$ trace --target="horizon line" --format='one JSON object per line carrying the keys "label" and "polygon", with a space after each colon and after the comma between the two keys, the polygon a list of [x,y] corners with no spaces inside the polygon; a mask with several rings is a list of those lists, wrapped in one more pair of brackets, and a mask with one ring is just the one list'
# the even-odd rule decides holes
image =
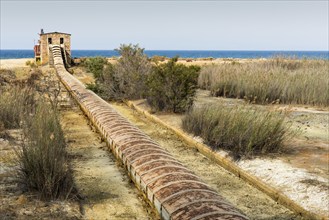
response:
{"label": "horizon line", "polygon": [[[145,49],[144,47],[144,51],[247,51],[245,52],[254,51],[262,51],[285,52],[329,52],[329,49],[325,50],[312,50],[306,49],[308,50],[289,49],[240,49],[242,50],[236,49],[193,49]],[[80,51],[86,50],[84,51],[115,51],[115,49],[71,49],[73,52],[73,50],[77,51],[81,50]],[[33,47],[32,49],[28,49],[24,48],[26,49],[0,49],[0,51],[3,50],[32,50],[33,52]]]}

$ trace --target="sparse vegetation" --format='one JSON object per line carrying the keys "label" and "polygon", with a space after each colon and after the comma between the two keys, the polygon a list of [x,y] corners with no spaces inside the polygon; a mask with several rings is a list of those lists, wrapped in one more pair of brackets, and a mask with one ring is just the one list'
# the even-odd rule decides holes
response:
{"label": "sparse vegetation", "polygon": [[24,117],[33,107],[34,103],[34,97],[35,93],[33,92],[31,88],[18,86],[14,86],[10,88],[3,87],[2,89],[0,86],[0,121],[3,125],[4,128],[9,129],[19,128]]}
{"label": "sparse vegetation", "polygon": [[164,56],[155,55],[151,57],[150,60],[152,62],[157,63],[166,61],[168,58]]}
{"label": "sparse vegetation", "polygon": [[[0,88],[0,133],[6,129],[22,129],[22,144],[16,151],[16,160],[18,167],[18,176],[19,181],[26,185],[28,189],[38,191],[43,199],[66,199],[70,194],[74,186],[71,174],[69,168],[67,155],[65,149],[65,139],[59,121],[59,116],[56,108],[57,104],[56,100],[59,91],[52,91],[51,94],[44,93],[44,91],[38,90],[35,81],[40,78],[41,71],[35,67],[29,75],[29,78],[22,80],[6,80]],[[45,85],[48,89],[47,93],[50,93],[49,88]],[[45,82],[46,84],[52,82]]]}
{"label": "sparse vegetation", "polygon": [[200,74],[198,84],[200,88],[211,90],[212,96],[221,96],[229,98],[243,98],[250,102],[263,104],[274,103],[297,104],[304,104],[325,106],[329,106],[329,79],[328,75],[329,69],[329,60],[298,60],[281,57],[277,57],[270,60],[265,61],[242,63],[226,63],[218,65],[211,65],[203,67]]}
{"label": "sparse vegetation", "polygon": [[14,82],[17,78],[15,74],[12,70],[2,69],[0,69],[0,86],[5,86],[6,84]]}
{"label": "sparse vegetation", "polygon": [[73,180],[69,168],[67,154],[65,150],[66,145],[64,135],[59,122],[59,116],[55,109],[45,102],[39,102],[39,103],[33,116],[26,118],[23,131],[24,135],[24,139],[22,149],[17,152],[19,168],[19,177],[24,184],[31,190],[35,190],[39,192],[44,199],[55,199],[59,198],[66,199],[70,194],[73,188]]}
{"label": "sparse vegetation", "polygon": [[178,57],[171,59],[168,63],[161,64],[154,66],[152,73],[148,76],[147,90],[148,88],[147,96],[147,100],[150,106],[154,109],[158,111],[171,111],[176,113],[183,112],[187,111],[193,104],[194,98],[196,92],[198,75],[201,67],[195,66],[190,66],[188,67],[182,64],[177,64]]}
{"label": "sparse vegetation", "polygon": [[25,62],[26,67],[27,66],[30,66],[32,62],[29,60]]}
{"label": "sparse vegetation", "polygon": [[237,158],[244,156],[248,157],[253,155],[277,152],[281,149],[285,140],[293,136],[294,133],[290,131],[284,119],[284,115],[277,112],[262,111],[254,109],[250,106],[227,106],[223,104],[216,104],[218,105],[213,105],[197,107],[187,113],[183,121],[183,128],[188,132],[203,138],[206,143],[214,149],[222,148],[228,150],[231,154]]}
{"label": "sparse vegetation", "polygon": [[41,65],[41,64],[40,60],[36,61],[32,61],[28,60],[28,62],[27,60],[25,64],[27,64],[25,65],[31,67],[32,68],[36,68]]}

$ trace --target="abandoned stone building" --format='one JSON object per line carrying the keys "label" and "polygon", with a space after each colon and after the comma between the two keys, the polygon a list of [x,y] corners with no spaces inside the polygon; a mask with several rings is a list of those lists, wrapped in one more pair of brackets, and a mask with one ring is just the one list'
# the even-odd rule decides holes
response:
{"label": "abandoned stone building", "polygon": [[63,56],[63,60],[64,60],[66,65],[69,65],[71,62],[71,34],[58,32],[51,32],[45,33],[42,28],[40,35],[39,33],[40,39],[38,40],[38,44],[34,46],[35,60],[39,62],[43,65],[48,63],[51,67],[53,64],[53,59],[51,51],[50,53],[49,47],[53,45],[60,45],[62,52]]}

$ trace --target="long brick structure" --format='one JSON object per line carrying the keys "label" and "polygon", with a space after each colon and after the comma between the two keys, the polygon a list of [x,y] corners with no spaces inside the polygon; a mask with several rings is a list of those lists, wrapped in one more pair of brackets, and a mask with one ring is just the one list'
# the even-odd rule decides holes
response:
{"label": "long brick structure", "polygon": [[242,220],[248,218],[214,190],[212,189],[190,170],[178,161],[167,151],[131,123],[117,112],[105,101],[91,91],[87,90],[83,84],[69,73],[66,70],[63,62],[60,45],[51,45],[50,49],[53,55],[55,69],[60,80],[95,126],[106,141],[114,154],[124,165],[135,184],[143,193],[148,202],[157,210],[162,219],[191,219],[195,220],[202,219],[237,219]]}

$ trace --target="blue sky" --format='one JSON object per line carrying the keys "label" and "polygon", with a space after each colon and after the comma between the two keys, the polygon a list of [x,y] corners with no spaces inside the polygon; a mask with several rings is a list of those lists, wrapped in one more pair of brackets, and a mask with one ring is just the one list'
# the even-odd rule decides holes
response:
{"label": "blue sky", "polygon": [[32,49],[34,42],[38,37],[41,28],[48,32],[55,31],[72,33],[72,49],[115,49],[122,43],[138,43],[143,47],[149,50],[249,50],[328,50],[328,11],[329,5],[328,0],[322,1],[189,1],[105,1],[77,1],[31,1],[1,0],[1,49]]}

